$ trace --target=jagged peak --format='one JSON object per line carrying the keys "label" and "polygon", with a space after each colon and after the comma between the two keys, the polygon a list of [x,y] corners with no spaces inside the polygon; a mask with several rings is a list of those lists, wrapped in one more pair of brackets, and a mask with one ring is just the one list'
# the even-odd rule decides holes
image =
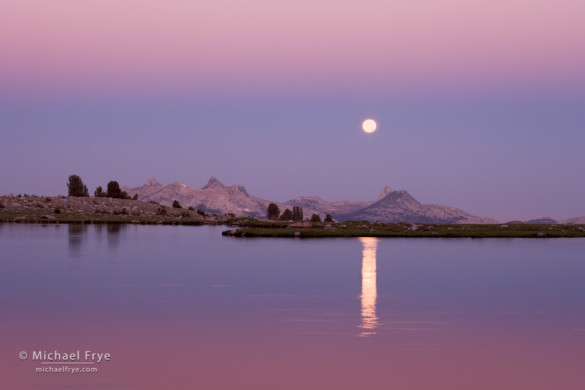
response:
{"label": "jagged peak", "polygon": [[212,176],[208,181],[208,183],[201,189],[216,188],[223,188],[225,187],[216,177]]}
{"label": "jagged peak", "polygon": [[377,199],[378,200],[379,200],[385,197],[389,194],[395,191],[392,190],[392,189],[387,186],[384,186],[384,187],[380,193]]}
{"label": "jagged peak", "polygon": [[234,189],[247,195],[249,195],[248,194],[244,186],[235,184],[237,185],[232,185],[230,188]]}
{"label": "jagged peak", "polygon": [[402,202],[407,201],[414,202],[420,204],[408,191],[404,190],[393,190],[382,198],[377,200],[375,204],[383,203],[400,201]]}
{"label": "jagged peak", "polygon": [[157,186],[162,185],[154,178],[152,178],[147,181],[146,185],[153,186]]}

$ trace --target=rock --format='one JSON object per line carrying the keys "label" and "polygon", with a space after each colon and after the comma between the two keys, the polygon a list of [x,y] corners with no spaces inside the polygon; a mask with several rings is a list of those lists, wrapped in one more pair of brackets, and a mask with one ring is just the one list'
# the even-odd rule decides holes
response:
{"label": "rock", "polygon": [[129,223],[134,224],[140,224],[140,221],[136,220],[131,220],[131,222]]}
{"label": "rock", "polygon": [[507,224],[503,224],[499,226],[502,228],[507,228],[510,226]]}
{"label": "rock", "polygon": [[538,237],[542,237],[540,238],[545,237],[547,236],[546,233],[542,232],[538,232],[536,235]]}
{"label": "rock", "polygon": [[42,218],[40,219],[45,219],[51,221],[55,221],[56,219],[56,217],[52,215],[44,215],[40,217]]}
{"label": "rock", "polygon": [[301,235],[301,232],[298,232],[298,231],[294,233],[294,234],[295,237],[299,237],[300,239]]}
{"label": "rock", "polygon": [[14,218],[14,222],[16,222],[25,221],[26,219],[26,217],[24,216],[20,216],[22,217],[16,217]]}
{"label": "rock", "polygon": [[288,227],[299,228],[311,228],[312,226],[312,224],[307,222],[298,222],[288,225]]}

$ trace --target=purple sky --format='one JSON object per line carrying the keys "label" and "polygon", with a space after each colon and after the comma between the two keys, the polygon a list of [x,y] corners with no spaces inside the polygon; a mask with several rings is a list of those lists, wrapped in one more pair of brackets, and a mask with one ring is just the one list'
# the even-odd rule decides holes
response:
{"label": "purple sky", "polygon": [[[200,188],[212,174],[226,184],[242,184],[255,196],[282,202],[300,195],[317,195],[327,200],[374,200],[384,185],[408,191],[421,202],[453,205],[471,213],[506,220],[547,216],[563,218],[585,215],[585,186],[582,156],[585,149],[585,28],[582,19],[585,3],[570,0],[529,2],[520,0],[464,2],[452,0],[399,2],[272,2],[256,0],[245,6],[233,1],[219,1],[209,5],[180,1],[173,5],[160,1],[97,2],[8,0],[0,8],[0,193],[64,194],[69,173],[80,174],[91,191],[113,179],[134,187],[155,176],[164,185],[176,180]],[[378,120],[378,132],[366,136],[359,126],[368,116]]]}

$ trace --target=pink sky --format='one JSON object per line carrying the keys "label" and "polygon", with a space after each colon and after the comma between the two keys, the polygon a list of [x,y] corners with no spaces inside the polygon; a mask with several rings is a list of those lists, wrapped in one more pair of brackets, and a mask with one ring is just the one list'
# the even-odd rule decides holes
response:
{"label": "pink sky", "polygon": [[210,85],[219,82],[248,86],[262,80],[282,85],[309,84],[355,84],[372,87],[405,83],[489,84],[493,81],[568,85],[585,81],[585,22],[585,2],[568,0],[554,1],[501,0],[481,1],[443,0],[394,1],[311,1],[277,2],[264,0],[207,2],[142,0],[138,1],[7,0],[0,7],[0,78],[19,86],[52,84],[83,85],[107,82],[135,85]]}

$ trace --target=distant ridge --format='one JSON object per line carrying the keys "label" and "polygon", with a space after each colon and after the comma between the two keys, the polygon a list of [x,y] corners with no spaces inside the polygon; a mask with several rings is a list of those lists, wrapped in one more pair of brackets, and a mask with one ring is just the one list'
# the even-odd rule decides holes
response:
{"label": "distant ridge", "polygon": [[[498,223],[494,219],[470,215],[457,208],[439,205],[424,205],[420,203],[405,190],[392,190],[386,185],[380,193],[376,201],[365,202],[355,201],[337,201],[333,202],[325,201],[316,196],[301,196],[286,202],[272,202],[277,204],[282,212],[287,208],[298,206],[303,207],[305,217],[309,217],[314,213],[323,217],[327,214],[331,214],[337,221],[354,220],[363,220],[385,222],[399,222],[445,224],[467,223],[472,224],[483,224]],[[270,201],[251,196],[242,185],[226,186],[216,178],[212,176],[203,188],[196,188],[177,182],[164,186],[155,179],[149,179],[145,185],[134,188],[122,188],[131,196],[138,194],[140,200],[149,201],[154,201],[164,205],[171,205],[175,199],[184,207],[192,207],[206,211],[221,214],[233,213],[238,216],[248,216],[258,218],[264,218]]]}
{"label": "distant ridge", "polygon": [[562,222],[566,224],[585,224],[585,216],[580,216],[582,217],[577,217],[568,219],[563,221]]}

